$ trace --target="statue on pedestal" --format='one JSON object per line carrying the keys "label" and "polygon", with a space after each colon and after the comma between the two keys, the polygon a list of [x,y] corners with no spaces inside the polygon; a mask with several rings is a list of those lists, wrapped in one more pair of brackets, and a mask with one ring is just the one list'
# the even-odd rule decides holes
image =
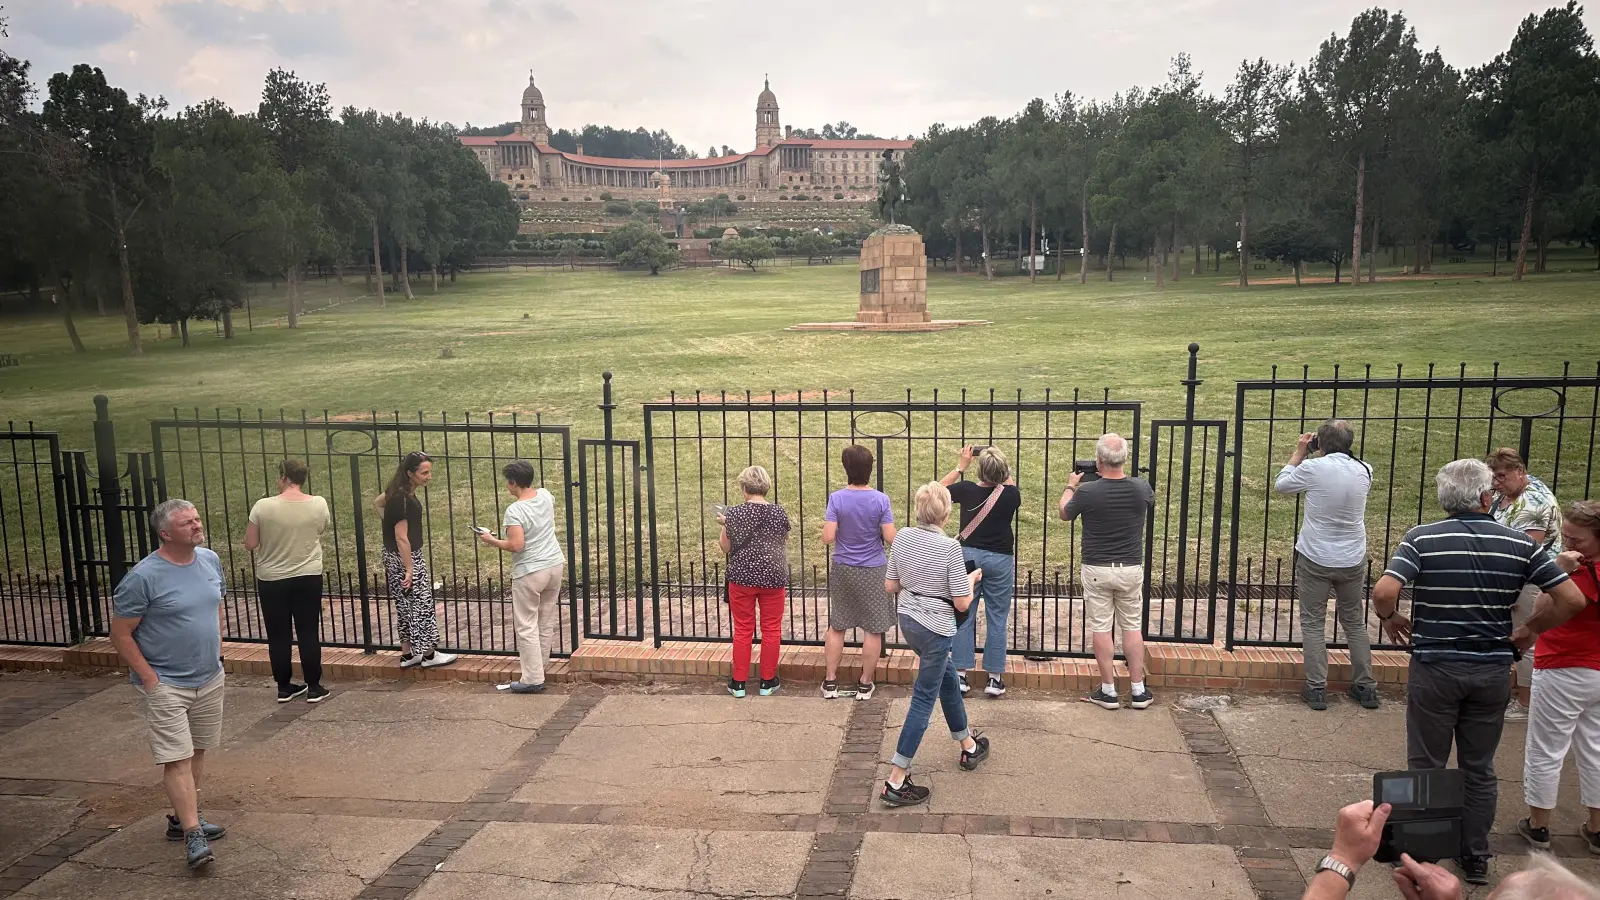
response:
{"label": "statue on pedestal", "polygon": [[895,158],[892,150],[885,150],[878,177],[879,192],[877,200],[880,217],[889,225],[897,224],[896,215],[897,211],[902,210],[906,201],[900,163]]}

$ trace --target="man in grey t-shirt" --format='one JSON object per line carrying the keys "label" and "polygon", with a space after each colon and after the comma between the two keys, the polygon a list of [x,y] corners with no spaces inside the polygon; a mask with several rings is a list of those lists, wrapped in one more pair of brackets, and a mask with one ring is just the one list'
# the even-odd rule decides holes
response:
{"label": "man in grey t-shirt", "polygon": [[1102,683],[1084,699],[1113,711],[1121,707],[1115,684],[1113,624],[1122,633],[1124,651],[1130,674],[1130,707],[1143,710],[1154,702],[1145,684],[1144,651],[1141,628],[1145,523],[1155,494],[1147,481],[1127,476],[1125,469],[1129,453],[1127,440],[1110,432],[1096,442],[1096,479],[1084,482],[1080,474],[1074,471],[1060,500],[1059,513],[1063,520],[1082,518],[1083,543],[1081,572],[1088,623]]}
{"label": "man in grey t-shirt", "polygon": [[[1277,493],[1304,496],[1304,517],[1297,540],[1295,576],[1300,617],[1306,683],[1302,697],[1313,710],[1325,710],[1328,667],[1325,624],[1328,594],[1335,594],[1335,614],[1348,642],[1352,669],[1350,696],[1371,710],[1379,706],[1365,615],[1366,550],[1365,505],[1373,481],[1370,467],[1350,455],[1354,439],[1352,427],[1344,420],[1329,419],[1313,434],[1301,434],[1288,461],[1274,481]],[[1309,458],[1314,442],[1321,455]]]}
{"label": "man in grey t-shirt", "polygon": [[199,512],[187,501],[175,499],[160,503],[151,514],[151,526],[161,539],[161,547],[131,568],[115,588],[110,636],[142,698],[154,760],[164,767],[163,784],[175,814],[168,816],[168,839],[185,841],[189,868],[196,868],[212,861],[209,841],[223,837],[224,828],[204,821],[197,807],[197,789],[202,780],[205,752],[221,744],[224,686],[221,658],[221,601],[224,589],[223,569],[215,552],[203,547],[204,531]]}

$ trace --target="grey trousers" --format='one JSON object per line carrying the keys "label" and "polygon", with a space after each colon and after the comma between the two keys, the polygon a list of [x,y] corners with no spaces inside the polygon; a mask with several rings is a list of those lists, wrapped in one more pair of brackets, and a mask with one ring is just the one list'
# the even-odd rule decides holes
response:
{"label": "grey trousers", "polygon": [[1408,764],[1411,769],[1446,769],[1454,742],[1458,766],[1463,772],[1465,787],[1462,855],[1489,856],[1489,834],[1496,814],[1497,792],[1494,758],[1502,734],[1505,707],[1510,695],[1509,669],[1506,665],[1457,662],[1421,662],[1413,659],[1409,667],[1406,718]]}
{"label": "grey trousers", "polygon": [[1352,666],[1352,683],[1362,687],[1375,687],[1372,666],[1370,637],[1367,630],[1364,604],[1365,568],[1363,564],[1347,567],[1329,567],[1321,565],[1302,555],[1297,557],[1296,577],[1306,684],[1313,688],[1326,688],[1328,670],[1325,621],[1329,594],[1334,594],[1336,599],[1335,613],[1348,645]]}

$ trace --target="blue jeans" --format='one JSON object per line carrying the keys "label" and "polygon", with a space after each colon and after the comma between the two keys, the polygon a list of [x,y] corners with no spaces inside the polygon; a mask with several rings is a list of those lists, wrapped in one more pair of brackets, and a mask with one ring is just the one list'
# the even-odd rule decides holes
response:
{"label": "blue jeans", "polygon": [[976,611],[981,599],[986,622],[983,659],[983,670],[990,675],[1002,675],[1006,669],[1006,653],[1008,642],[1008,622],[1011,609],[1015,574],[1013,556],[967,547],[963,547],[964,559],[977,565],[983,574],[973,601],[972,613],[958,630],[954,648],[955,667],[962,672],[974,668],[976,649]]}
{"label": "blue jeans", "polygon": [[902,639],[919,655],[919,665],[909,709],[892,761],[896,767],[909,768],[929,724],[936,696],[940,703],[952,739],[963,742],[969,737],[968,723],[955,669],[951,664],[951,647],[954,637],[935,634],[908,616],[900,615],[899,620]]}

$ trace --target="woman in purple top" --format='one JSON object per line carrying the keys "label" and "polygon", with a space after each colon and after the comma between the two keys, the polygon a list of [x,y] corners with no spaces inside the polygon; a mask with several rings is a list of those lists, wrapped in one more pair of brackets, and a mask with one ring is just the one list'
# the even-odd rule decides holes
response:
{"label": "woman in purple top", "polygon": [[884,591],[885,546],[893,541],[896,533],[889,497],[868,485],[875,461],[872,452],[862,445],[851,445],[843,449],[841,460],[847,476],[848,486],[829,495],[821,541],[834,547],[829,577],[829,628],[826,638],[826,678],[821,689],[824,698],[838,698],[837,670],[842,656],[846,630],[859,627],[863,632],[862,674],[855,690],[856,700],[871,699],[875,686],[875,671],[881,652],[884,633],[897,623],[896,598]]}

